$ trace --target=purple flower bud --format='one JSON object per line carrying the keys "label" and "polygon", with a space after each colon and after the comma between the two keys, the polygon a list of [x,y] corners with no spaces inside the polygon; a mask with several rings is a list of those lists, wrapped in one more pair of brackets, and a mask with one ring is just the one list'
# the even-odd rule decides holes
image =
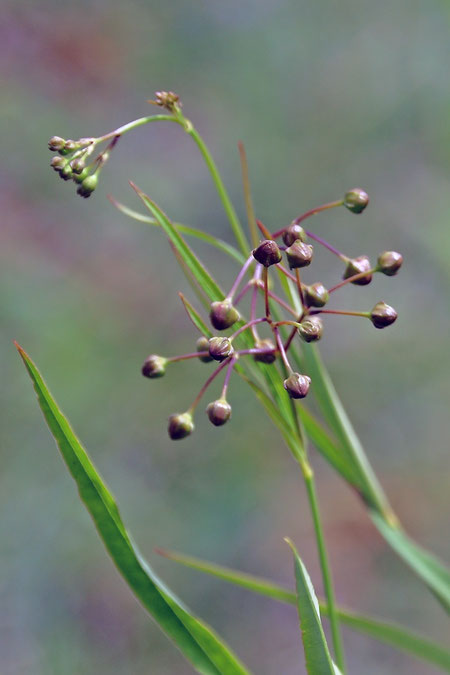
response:
{"label": "purple flower bud", "polygon": [[[209,352],[209,341],[207,337],[201,336],[196,342],[196,348],[197,352]],[[204,356],[200,356],[199,359],[202,362],[206,363],[210,362],[214,360],[209,354]]]}
{"label": "purple flower bud", "polygon": [[211,303],[210,319],[213,326],[216,330],[225,330],[233,325],[239,318],[239,313],[230,300],[224,300]]}
{"label": "purple flower bud", "polygon": [[232,409],[229,403],[224,399],[219,399],[210,403],[209,403],[206,409],[206,412],[210,421],[216,426],[221,426],[227,422],[231,418]]}
{"label": "purple flower bud", "polygon": [[296,240],[301,240],[302,242],[306,242],[307,238],[306,232],[302,226],[293,222],[285,231],[282,236],[284,244],[287,246],[291,246]]}
{"label": "purple flower bud", "polygon": [[276,356],[275,352],[276,348],[274,343],[269,338],[265,338],[267,339],[259,340],[255,345],[256,349],[264,350],[259,353],[254,353],[253,357],[255,361],[264,363],[268,364],[272,364],[276,360]]}
{"label": "purple flower bud", "polygon": [[80,158],[79,158],[72,160],[70,163],[72,170],[75,174],[81,174],[85,167],[85,163],[84,159]]}
{"label": "purple flower bud", "polygon": [[393,251],[384,251],[379,257],[377,263],[377,269],[384,274],[388,276],[395,276],[401,267],[403,262],[403,258],[401,254],[397,252]]}
{"label": "purple flower bud", "polygon": [[312,316],[306,318],[302,320],[300,326],[298,327],[298,331],[301,337],[305,342],[309,342],[318,341],[322,337],[323,331],[323,324],[320,318],[316,316]]}
{"label": "purple flower bud", "polygon": [[234,353],[234,349],[230,339],[226,337],[213,337],[209,339],[209,353],[212,358],[220,362],[223,361]]}
{"label": "purple flower bud", "polygon": [[277,244],[274,240],[264,240],[258,247],[253,250],[253,257],[261,264],[266,267],[276,264],[281,262],[282,258],[281,252]]}
{"label": "purple flower bud", "polygon": [[395,309],[384,302],[378,302],[372,310],[370,314],[370,318],[374,326],[379,329],[382,329],[392,324],[396,321],[398,315]]}
{"label": "purple flower bud", "polygon": [[192,415],[188,412],[177,414],[170,415],[168,423],[168,431],[169,435],[172,440],[179,440],[184,438],[191,434],[194,429],[194,425]]}
{"label": "purple flower bud", "polygon": [[148,356],[143,365],[141,371],[144,376],[152,379],[162,377],[165,373],[166,369],[167,359],[161,356],[153,354]]}
{"label": "purple flower bud", "polygon": [[323,307],[327,303],[329,299],[329,295],[328,291],[322,283],[318,282],[309,286],[306,285],[302,287],[303,292],[306,303],[310,306],[315,307]]}
{"label": "purple flower bud", "polygon": [[[371,264],[369,258],[366,256],[360,256],[353,259],[348,259],[346,267],[343,275],[343,279],[347,279],[363,272],[369,272],[371,269]],[[370,283],[372,279],[372,274],[369,273],[361,278],[351,282],[353,284],[362,286]]]}
{"label": "purple flower bud", "polygon": [[290,246],[286,249],[286,253],[290,269],[298,268],[302,268],[310,265],[313,255],[313,247],[310,245],[305,243],[298,239]]}
{"label": "purple flower bud", "polygon": [[304,398],[307,394],[309,390],[311,380],[309,376],[298,373],[292,373],[284,382],[284,387],[289,394],[290,398],[299,399]]}
{"label": "purple flower bud", "polygon": [[63,149],[65,145],[66,140],[62,138],[57,136],[53,136],[48,142],[48,146],[51,151],[59,151]]}
{"label": "purple flower bud", "polygon": [[355,188],[346,192],[344,199],[344,206],[352,212],[358,214],[362,212],[367,206],[369,202],[369,197],[367,193],[360,188]]}
{"label": "purple flower bud", "polygon": [[62,157],[58,155],[57,155],[52,158],[52,159],[50,164],[53,169],[58,172],[61,172],[65,167],[67,163],[67,160]]}

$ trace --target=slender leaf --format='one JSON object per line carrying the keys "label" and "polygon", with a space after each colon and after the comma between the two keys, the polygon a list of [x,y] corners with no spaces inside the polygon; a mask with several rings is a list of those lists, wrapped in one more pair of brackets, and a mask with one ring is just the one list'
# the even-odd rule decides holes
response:
{"label": "slender leaf", "polygon": [[336,670],[331,658],[321,622],[319,605],[310,577],[293,544],[290,540],[286,539],[293,552],[297,594],[297,608],[299,617],[307,671],[309,675],[336,675]]}
{"label": "slender leaf", "polygon": [[[366,616],[339,608],[338,615],[341,622],[356,631],[402,651],[413,657],[442,668],[445,672],[450,672],[450,651],[439,645],[397,624],[376,618]],[[288,589],[263,578],[201,560],[194,557],[158,548],[156,552],[169,559],[188,567],[213,576],[261,595],[287,604],[296,605],[296,594]],[[325,603],[319,602],[320,610],[323,615],[328,616],[328,609]]]}
{"label": "slender leaf", "polygon": [[[236,248],[224,241],[202,230],[179,223],[173,223],[175,229],[179,232],[196,238],[215,247],[232,258],[241,265],[245,263],[245,257]],[[109,200],[120,212],[129,217],[140,222],[159,227],[160,225],[156,218],[152,218],[136,211],[130,208],[118,201],[110,195],[107,196]]]}
{"label": "slender leaf", "polygon": [[249,673],[246,669],[212,630],[197,618],[167,589],[141,557],[126,530],[113,497],[51,395],[35,365],[24,351],[16,345],[34,385],[40,407],[66,464],[77,485],[80,496],[90,514],[107,549],[118,569],[138,599],[199,673],[207,675],[244,675]]}
{"label": "slender leaf", "polygon": [[201,334],[209,338],[213,335],[211,331],[204,322],[199,314],[192,305],[185,297],[180,291],[179,296],[188,315],[194,326],[198,329]]}

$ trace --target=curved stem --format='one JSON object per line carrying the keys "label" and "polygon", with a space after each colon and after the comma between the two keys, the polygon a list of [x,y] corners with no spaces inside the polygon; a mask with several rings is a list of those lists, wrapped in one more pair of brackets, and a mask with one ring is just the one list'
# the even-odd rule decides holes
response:
{"label": "curved stem", "polygon": [[226,373],[222,390],[221,397],[223,399],[225,399],[231,375],[237,359],[236,355],[230,359]]}
{"label": "curved stem", "polygon": [[[340,206],[344,205],[344,200],[337,200],[314,208],[307,211],[292,221],[292,224],[300,224],[304,220],[311,216],[326,210]],[[275,238],[281,235],[287,230],[289,226],[287,226],[273,233],[272,237]]]}
{"label": "curved stem", "polygon": [[235,282],[234,282],[232,287],[226,297],[227,300],[232,300],[238,288],[248,269],[252,263],[256,259],[254,259],[253,255],[250,255],[245,262],[236,278]]}
{"label": "curved stem", "polygon": [[229,363],[232,357],[227,358],[229,359],[224,360],[212,374],[208,378],[200,390],[197,396],[192,404],[188,410],[192,414],[193,414],[197,406],[203,395],[209,386],[212,382],[219,374]]}

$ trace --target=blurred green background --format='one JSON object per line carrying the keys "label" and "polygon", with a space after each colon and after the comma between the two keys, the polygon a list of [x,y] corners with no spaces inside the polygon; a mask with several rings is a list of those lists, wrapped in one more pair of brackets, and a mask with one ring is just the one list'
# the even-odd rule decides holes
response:
{"label": "blurred green background", "polygon": [[[3,2],[0,40],[2,88],[1,247],[1,481],[0,669],[3,675],[189,674],[191,669],[132,597],[107,556],[44,423],[29,382],[11,342],[16,338],[37,362],[53,392],[117,498],[125,520],[145,555],[168,583],[201,616],[212,623],[257,675],[304,673],[295,610],[243,592],[160,559],[152,548],[163,545],[291,584],[293,563],[282,536],[293,537],[318,590],[322,591],[313,535],[300,474],[265,414],[241,382],[232,381],[233,422],[222,430],[212,428],[201,413],[194,436],[176,445],[165,436],[168,414],[185,408],[207,372],[196,363],[185,363],[158,382],[144,381],[138,370],[148,352],[174,354],[189,351],[197,335],[180,308],[176,290],[188,290],[161,232],[124,218],[106,200],[107,192],[139,209],[127,179],[133,179],[174,218],[232,240],[224,213],[193,142],[175,125],[153,125],[131,133],[119,143],[92,199],[82,200],[50,170],[47,139],[55,134],[73,138],[101,134],[150,111],[146,101],[156,89],[174,89],[213,152],[240,213],[244,215],[236,142],[242,138],[247,146],[257,214],[272,227],[281,227],[307,208],[340,197],[346,189],[359,184],[372,196],[368,212],[358,218],[343,210],[315,217],[313,228],[352,256],[398,248],[406,259],[399,279],[377,278],[369,288],[342,291],[340,306],[368,308],[382,298],[399,309],[399,322],[387,332],[375,331],[369,324],[332,318],[322,348],[338,389],[397,512],[416,539],[442,556],[448,555],[448,451],[450,376],[449,348],[450,7],[440,0],[370,0],[184,2],[27,2]],[[441,608],[381,540],[356,497],[313,451],[338,600],[351,608],[397,620],[439,640],[447,638]],[[345,630],[350,673],[423,675],[438,672],[374,642]],[[203,259],[226,286],[237,270],[213,251],[199,246]],[[335,281],[341,269],[326,251],[316,257],[323,282]]]}

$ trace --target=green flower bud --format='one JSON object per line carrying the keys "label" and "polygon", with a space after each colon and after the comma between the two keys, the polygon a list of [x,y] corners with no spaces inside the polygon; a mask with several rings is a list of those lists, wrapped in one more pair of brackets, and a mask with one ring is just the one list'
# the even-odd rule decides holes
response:
{"label": "green flower bud", "polygon": [[286,250],[289,266],[292,269],[305,267],[310,265],[313,255],[313,247],[310,245],[305,243],[298,239],[290,246]]}
{"label": "green flower bud", "polygon": [[184,438],[191,434],[194,429],[194,425],[192,415],[188,412],[170,415],[168,423],[168,431],[169,435],[172,440],[179,440]]}
{"label": "green flower bud", "polygon": [[239,313],[230,300],[224,300],[211,303],[210,319],[213,326],[216,330],[225,330],[233,325],[239,318]]}
{"label": "green flower bud", "polygon": [[67,181],[72,179],[73,173],[71,168],[69,164],[66,164],[59,172],[60,177],[64,180]]}
{"label": "green flower bud", "polygon": [[298,329],[299,334],[304,341],[310,343],[308,342],[318,341],[322,337],[323,331],[323,324],[320,318],[314,315],[303,319]]}
{"label": "green flower bud", "polygon": [[344,204],[347,209],[354,213],[358,214],[362,212],[367,206],[369,202],[369,197],[367,193],[360,188],[355,188],[346,192],[344,198]]}
{"label": "green flower bud", "polygon": [[85,167],[85,163],[84,159],[80,158],[76,158],[70,162],[70,167],[71,165],[72,171],[76,174],[81,174]]}
{"label": "green flower bud", "polygon": [[229,420],[231,416],[232,410],[231,406],[225,399],[221,398],[208,404],[206,411],[209,419],[213,425],[217,426],[221,426]]}
{"label": "green flower bud", "polygon": [[98,183],[98,178],[96,174],[88,176],[83,180],[78,189],[77,192],[79,195],[85,198],[88,198],[96,188]]}
{"label": "green flower bud", "polygon": [[73,173],[73,180],[80,185],[89,174],[89,168],[87,167],[86,166],[80,174]]}
{"label": "green flower bud", "polygon": [[288,378],[284,380],[284,387],[289,394],[290,397],[294,399],[299,399],[303,398],[307,395],[310,385],[311,379],[309,376],[298,373],[292,373]]}
{"label": "green flower bud", "polygon": [[57,136],[53,136],[48,142],[48,148],[52,151],[59,151],[63,149],[65,145],[66,140],[62,138]]}
{"label": "green flower bud", "polygon": [[302,289],[306,303],[310,306],[315,307],[323,307],[327,303],[329,299],[329,295],[328,291],[322,283],[318,282],[309,286],[306,285],[302,286]]}
{"label": "green flower bud", "polygon": [[397,252],[393,251],[384,251],[379,257],[377,263],[377,270],[388,276],[395,276],[401,267],[403,262],[403,258],[401,254]]}
{"label": "green flower bud", "polygon": [[[209,341],[207,337],[201,336],[196,342],[196,350],[199,352],[209,352]],[[210,362],[214,360],[211,356],[207,355],[205,356],[199,356],[199,360],[205,363]]]}
{"label": "green flower bud", "polygon": [[268,364],[272,364],[276,359],[275,348],[276,350],[275,344],[268,338],[261,340],[257,341],[254,347],[258,349],[265,350],[263,352],[254,354],[253,357],[255,361],[264,363]]}
{"label": "green flower bud", "polygon": [[[367,271],[368,273],[371,269],[371,264],[369,258],[366,256],[360,256],[353,259],[348,259],[346,267],[343,275],[343,279],[347,279],[353,276],[361,273]],[[351,282],[353,284],[362,286],[370,283],[372,279],[372,275],[373,274],[369,273],[361,278]]]}
{"label": "green flower bud", "polygon": [[291,246],[296,240],[300,240],[306,243],[307,237],[306,233],[304,229],[300,224],[292,223],[285,231],[282,236],[284,244],[287,246]]}
{"label": "green flower bud", "polygon": [[79,149],[79,144],[75,141],[70,139],[65,142],[64,147],[64,154],[70,154],[74,152],[75,150]]}
{"label": "green flower bud", "polygon": [[50,165],[55,171],[60,172],[64,169],[67,163],[67,160],[58,155],[57,155],[52,158]]}
{"label": "green flower bud", "polygon": [[376,328],[381,329],[386,327],[392,324],[396,321],[398,315],[395,309],[384,302],[378,302],[372,310],[370,314],[370,318],[373,324]]}
{"label": "green flower bud", "polygon": [[230,339],[226,337],[213,337],[208,340],[209,348],[209,353],[212,358],[220,362],[223,361],[234,353],[234,349]]}
{"label": "green flower bud", "polygon": [[163,357],[158,355],[153,354],[148,356],[143,365],[141,371],[144,376],[152,379],[162,377],[166,371],[167,359]]}
{"label": "green flower bud", "polygon": [[258,247],[253,250],[253,257],[261,264],[266,267],[276,264],[282,261],[282,257],[281,252],[278,246],[274,240],[264,240]]}

